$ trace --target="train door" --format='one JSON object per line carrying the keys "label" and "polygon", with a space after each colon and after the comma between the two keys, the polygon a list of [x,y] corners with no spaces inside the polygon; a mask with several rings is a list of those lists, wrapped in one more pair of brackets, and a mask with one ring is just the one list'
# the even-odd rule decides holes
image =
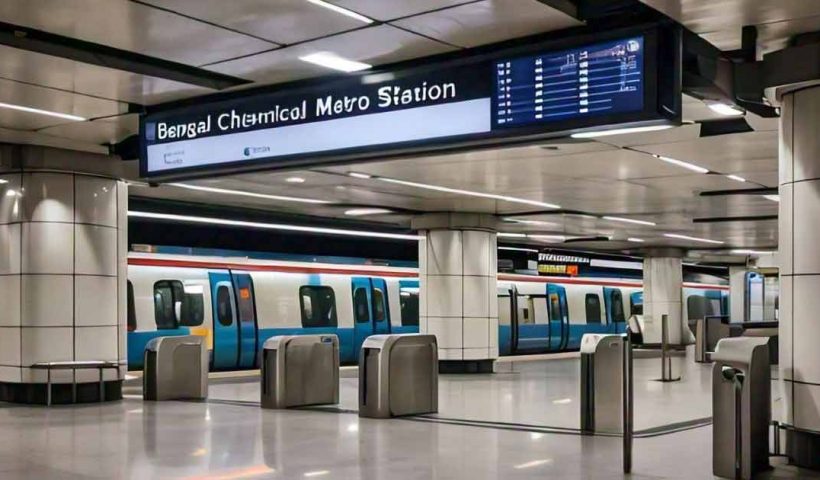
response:
{"label": "train door", "polygon": [[235,273],[231,272],[236,302],[238,337],[238,368],[247,369],[257,367],[257,357],[258,334],[253,283],[249,273]]}
{"label": "train door", "polygon": [[547,284],[547,307],[549,319],[549,350],[554,351],[566,349],[569,342],[569,320],[566,293],[564,286],[551,284]]}
{"label": "train door", "polygon": [[367,337],[374,334],[390,334],[390,325],[386,283],[384,279],[365,277],[352,277],[352,284],[353,306],[354,312],[354,351],[358,352],[362,344]]}
{"label": "train door", "polygon": [[516,333],[512,327],[514,312],[514,298],[515,286],[509,289],[499,288],[497,293],[498,309],[498,346],[500,355],[508,355],[514,352],[514,337]]}
{"label": "train door", "polygon": [[617,333],[625,331],[625,317],[623,299],[621,289],[609,287],[604,287],[604,295],[606,315],[608,328],[607,331],[611,333]]}
{"label": "train door", "polygon": [[229,272],[209,272],[212,299],[214,336],[212,365],[214,369],[225,369],[236,368],[239,356],[239,331],[237,323],[236,304],[233,283]]}
{"label": "train door", "polygon": [[515,330],[515,349],[516,353],[535,352],[541,352],[550,348],[550,330],[547,306],[546,295],[516,295],[516,314],[514,318]]}
{"label": "train door", "polygon": [[230,272],[210,272],[209,277],[211,288],[213,315],[213,369],[222,369],[252,368],[256,366],[257,350],[257,325],[252,281],[249,274],[242,273],[234,274]]}

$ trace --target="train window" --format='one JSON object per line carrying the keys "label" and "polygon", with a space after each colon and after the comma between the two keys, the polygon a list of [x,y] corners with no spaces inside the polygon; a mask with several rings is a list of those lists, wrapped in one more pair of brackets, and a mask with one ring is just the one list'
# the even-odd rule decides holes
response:
{"label": "train window", "polygon": [[175,329],[179,327],[178,314],[178,310],[181,306],[183,295],[183,286],[180,281],[170,280],[163,280],[154,283],[154,299],[155,319],[156,325],[158,330],[169,329]]}
{"label": "train window", "polygon": [[358,323],[365,323],[370,322],[370,317],[368,305],[367,291],[363,288],[358,288],[354,290],[353,300],[355,321]]}
{"label": "train window", "polygon": [[419,326],[419,299],[418,288],[401,288],[400,294],[401,322],[402,326]]}
{"label": "train window", "polygon": [[601,324],[601,306],[600,297],[596,294],[588,293],[585,298],[586,322],[589,324]]}
{"label": "train window", "polygon": [[549,317],[551,321],[562,321],[563,319],[561,312],[560,298],[558,294],[554,293],[549,295]]}
{"label": "train window", "polygon": [[610,291],[610,298],[611,318],[613,323],[621,323],[625,322],[623,301],[621,291],[617,289]]}
{"label": "train window", "polygon": [[184,326],[193,327],[202,325],[204,318],[204,289],[202,285],[185,285],[183,290],[184,294],[182,301],[179,321],[179,325]]}
{"label": "train window", "polygon": [[230,288],[226,285],[219,285],[216,294],[217,318],[218,323],[223,326],[231,326],[233,323],[233,307]]}
{"label": "train window", "polygon": [[385,305],[386,301],[385,296],[382,290],[377,288],[372,289],[373,304],[373,308],[374,320],[379,323],[385,319]]}
{"label": "train window", "polygon": [[299,292],[302,314],[302,323],[303,327],[337,327],[337,317],[334,291],[331,287],[321,286],[301,286]]}
{"label": "train window", "polygon": [[127,283],[127,331],[131,332],[136,330],[136,323],[135,302],[133,285],[130,279]]}
{"label": "train window", "polygon": [[254,293],[252,281],[250,275],[240,275],[235,278],[236,284],[238,312],[238,321],[244,323],[255,323]]}

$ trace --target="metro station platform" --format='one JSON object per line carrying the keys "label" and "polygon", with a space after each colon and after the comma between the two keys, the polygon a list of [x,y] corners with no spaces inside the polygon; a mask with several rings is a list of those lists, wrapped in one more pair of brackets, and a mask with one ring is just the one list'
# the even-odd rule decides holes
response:
{"label": "metro station platform", "polygon": [[[341,380],[341,403],[336,407],[279,411],[259,409],[258,377],[212,378],[208,402],[143,402],[137,385],[127,386],[125,399],[118,403],[46,408],[3,405],[0,409],[0,420],[6,428],[6,441],[0,443],[0,477],[7,479],[52,478],[70,479],[107,478],[255,479],[260,478],[405,479],[585,478],[604,479],[625,478],[621,470],[621,438],[614,436],[583,436],[579,434],[579,368],[577,354],[556,357],[520,357],[499,362],[496,374],[440,376],[440,414],[389,420],[361,419],[355,414],[357,381],[348,369]],[[684,369],[682,382],[662,383],[653,380],[661,374],[659,358],[635,359],[636,433],[632,478],[711,478],[710,365],[694,364],[690,356],[673,358]],[[760,478],[820,478],[818,474],[780,465]]]}

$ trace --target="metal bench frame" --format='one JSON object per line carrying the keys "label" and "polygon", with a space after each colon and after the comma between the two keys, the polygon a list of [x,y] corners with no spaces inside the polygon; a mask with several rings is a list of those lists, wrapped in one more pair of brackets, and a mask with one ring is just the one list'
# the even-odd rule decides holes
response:
{"label": "metal bench frame", "polygon": [[[109,369],[115,369],[119,370],[120,366],[118,362],[104,361],[60,361],[56,362],[41,362],[33,364],[28,368],[39,370],[47,370],[47,406],[52,406],[52,378],[51,374],[52,370],[71,370],[75,371],[79,369],[97,369],[99,374],[99,382],[100,402],[104,402],[105,396],[104,370]],[[77,387],[76,376],[72,376],[72,403],[76,403],[77,399]]]}

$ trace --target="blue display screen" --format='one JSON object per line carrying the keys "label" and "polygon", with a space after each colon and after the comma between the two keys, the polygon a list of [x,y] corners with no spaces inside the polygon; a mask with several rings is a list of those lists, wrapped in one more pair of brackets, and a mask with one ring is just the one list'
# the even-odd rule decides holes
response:
{"label": "blue display screen", "polygon": [[589,45],[579,48],[520,58],[495,61],[495,92],[493,118],[494,127],[518,126],[641,111],[644,107],[644,37],[638,36],[630,38]]}

